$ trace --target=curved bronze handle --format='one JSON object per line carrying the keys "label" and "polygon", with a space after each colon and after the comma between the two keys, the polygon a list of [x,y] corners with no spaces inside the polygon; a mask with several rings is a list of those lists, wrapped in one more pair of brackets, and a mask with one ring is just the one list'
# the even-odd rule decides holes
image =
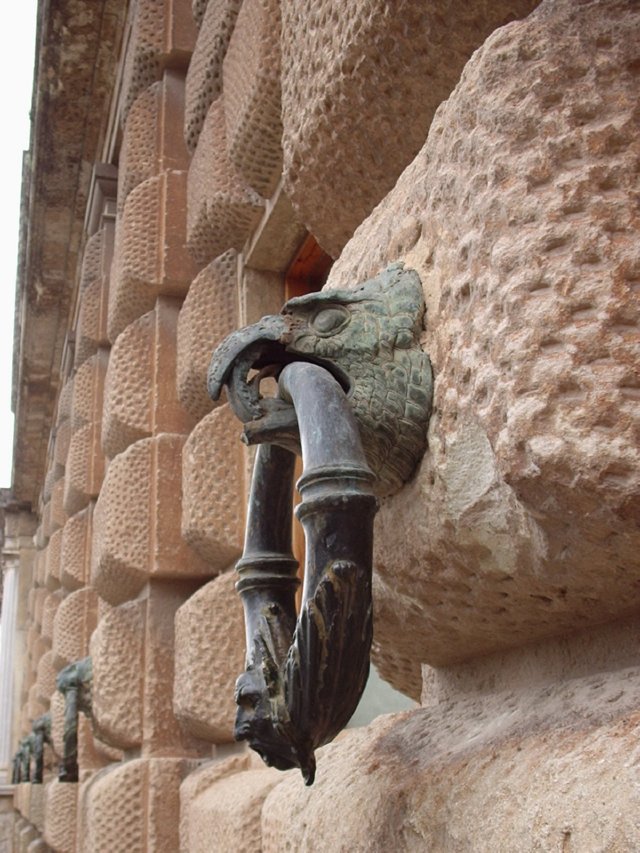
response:
{"label": "curved bronze handle", "polygon": [[[283,769],[299,766],[308,785],[314,781],[316,748],[332,739],[347,723],[357,705],[367,680],[372,632],[371,601],[373,521],[377,506],[375,495],[391,494],[411,475],[426,446],[426,432],[431,406],[432,374],[428,357],[419,342],[425,308],[418,274],[397,264],[351,291],[327,291],[290,299],[280,315],[267,317],[228,336],[213,354],[208,377],[209,394],[216,400],[225,384],[233,411],[244,424],[243,441],[259,446],[254,470],[244,553],[237,565],[247,633],[247,667],[235,686],[238,706],[235,738],[246,739],[267,763]],[[305,577],[300,614],[295,611],[296,563],[291,554],[291,511],[294,453],[302,454],[304,470],[298,485],[302,500],[296,511],[304,529],[306,544]],[[265,400],[260,393],[260,380],[266,375],[279,377],[277,398]]]}
{"label": "curved bronze handle", "polygon": [[238,680],[236,697],[239,707],[235,731],[236,739],[246,739],[267,763],[282,769],[299,766],[308,785],[313,782],[315,770],[314,749],[331,740],[347,724],[357,705],[366,684],[372,635],[371,590],[373,519],[378,505],[372,491],[373,475],[367,465],[353,414],[340,384],[322,367],[296,362],[283,369],[279,384],[281,398],[293,405],[298,423],[304,469],[298,485],[302,500],[295,513],[304,527],[306,546],[305,580],[299,618],[295,615],[296,562],[291,555],[291,505],[294,454],[274,444],[260,445],[254,471],[244,553],[236,568],[240,576],[237,586],[243,600],[247,638],[247,670]]}

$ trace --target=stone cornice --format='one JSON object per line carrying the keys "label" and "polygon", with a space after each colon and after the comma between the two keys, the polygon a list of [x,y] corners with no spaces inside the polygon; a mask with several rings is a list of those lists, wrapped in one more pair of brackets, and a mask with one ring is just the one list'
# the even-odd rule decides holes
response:
{"label": "stone cornice", "polygon": [[25,157],[16,307],[13,406],[16,416],[12,489],[15,499],[36,505],[45,470],[48,441],[60,379],[60,367],[83,238],[83,226],[93,164],[101,159],[128,0],[40,0],[39,8],[30,151]]}

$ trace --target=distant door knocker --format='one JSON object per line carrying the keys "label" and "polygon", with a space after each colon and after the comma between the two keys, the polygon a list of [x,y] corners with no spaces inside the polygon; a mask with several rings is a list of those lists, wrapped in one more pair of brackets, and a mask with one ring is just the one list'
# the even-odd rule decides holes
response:
{"label": "distant door knocker", "polygon": [[[231,406],[244,425],[243,440],[250,445],[259,444],[254,469],[243,555],[237,565],[246,626],[246,670],[237,680],[235,739],[248,741],[268,765],[283,769],[299,766],[307,785],[315,779],[315,749],[333,739],[347,724],[360,699],[368,677],[372,627],[372,575],[373,523],[379,497],[394,493],[410,477],[425,451],[432,396],[432,373],[429,358],[420,348],[425,306],[418,274],[398,263],[352,290],[323,291],[288,300],[280,315],[269,316],[228,336],[214,352],[208,374],[209,393],[215,401],[225,384]],[[291,553],[292,484],[296,453],[303,458],[303,473],[297,485],[302,501],[295,511],[304,529],[306,545],[304,581],[300,614],[296,616],[297,563]],[[261,397],[260,382],[268,375],[278,379],[278,397]]]}

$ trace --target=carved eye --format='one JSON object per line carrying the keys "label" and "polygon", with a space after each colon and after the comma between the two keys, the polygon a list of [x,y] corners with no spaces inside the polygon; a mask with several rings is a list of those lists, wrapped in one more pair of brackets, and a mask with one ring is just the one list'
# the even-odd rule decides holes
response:
{"label": "carved eye", "polygon": [[349,310],[341,306],[333,306],[324,308],[317,312],[311,321],[311,325],[318,334],[327,336],[333,334],[339,330],[349,322],[350,316]]}

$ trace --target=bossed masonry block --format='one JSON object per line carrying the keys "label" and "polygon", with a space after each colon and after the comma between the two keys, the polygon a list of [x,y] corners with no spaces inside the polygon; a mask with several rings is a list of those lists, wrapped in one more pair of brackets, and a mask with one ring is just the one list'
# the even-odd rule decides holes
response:
{"label": "bossed masonry block", "polygon": [[45,563],[45,576],[44,578],[47,589],[53,591],[60,586],[61,556],[61,546],[63,531],[64,528],[56,531],[51,537],[44,553],[46,554]]}
{"label": "bossed masonry block", "polygon": [[190,853],[207,853],[211,848],[211,838],[216,838],[221,850],[232,850],[244,853],[259,853],[263,849],[262,838],[261,815],[265,801],[272,790],[284,777],[274,768],[264,768],[235,773],[222,778],[212,784],[188,805],[188,833]]}
{"label": "bossed masonry block", "polygon": [[33,721],[46,712],[47,708],[46,703],[40,700],[38,685],[33,682],[28,691],[28,696],[26,706],[28,720]]}
{"label": "bossed masonry block", "polygon": [[54,690],[50,697],[51,729],[51,736],[53,749],[56,754],[61,757],[64,753],[64,728],[65,698],[59,691]]}
{"label": "bossed masonry block", "polygon": [[200,27],[186,79],[184,133],[184,137],[189,153],[194,152],[210,106],[222,91],[222,65],[241,4],[243,0],[211,0],[194,7],[194,15]]}
{"label": "bossed masonry block", "polygon": [[99,235],[99,256],[93,259],[89,269],[91,273],[83,277],[80,292],[80,304],[77,324],[74,357],[74,366],[77,368],[96,353],[99,347],[108,347],[109,343],[106,330],[110,268],[112,262],[115,227],[113,222],[109,221],[91,239]]}
{"label": "bossed masonry block", "polygon": [[54,659],[54,666],[58,671],[71,662],[85,658],[89,653],[89,641],[97,623],[98,596],[93,589],[87,587],[66,595],[55,614],[52,648]]}
{"label": "bossed masonry block", "polygon": [[532,11],[538,0],[501,0],[488,5],[481,0],[453,5],[441,2],[421,4],[406,0],[390,4],[380,0],[357,0],[346,5],[339,0],[284,0],[282,7],[282,110],[285,186],[298,215],[325,250],[336,258],[357,226],[392,187],[401,172],[421,148],[436,109],[455,87],[466,61],[496,27]]}
{"label": "bossed masonry block", "polygon": [[72,437],[65,475],[64,484],[64,505],[68,515],[73,515],[86,508],[90,501],[98,496],[103,481],[105,468],[105,460],[100,441],[101,431],[101,424],[98,422],[85,425],[77,430]]}
{"label": "bossed masonry block", "polygon": [[224,571],[240,554],[242,549],[244,516],[243,489],[240,485],[243,481],[243,464],[242,447],[238,439],[237,420],[227,404],[207,415],[194,429],[184,446],[182,481],[183,494],[182,511],[182,536],[209,565],[212,574]]}
{"label": "bossed masonry block", "polygon": [[44,840],[58,853],[75,853],[76,843],[77,803],[79,785],[75,783],[61,783],[56,779],[47,786],[45,813],[45,823]]}
{"label": "bossed masonry block", "polygon": [[123,756],[122,751],[101,743],[94,736],[91,722],[83,713],[78,716],[78,762],[81,782],[96,771],[101,769],[110,763],[122,760]]}
{"label": "bossed masonry block", "polygon": [[[50,501],[51,494],[53,487],[64,475],[64,466],[54,461],[51,461],[44,482],[42,492],[42,500],[46,502]],[[67,433],[67,437],[70,441],[70,430],[68,427]],[[67,445],[64,458],[66,463],[66,451],[68,449],[68,445]]]}
{"label": "bossed masonry block", "polygon": [[142,737],[145,606],[143,601],[134,601],[112,608],[99,622],[90,643],[90,652],[93,664],[93,684],[92,693],[93,713],[97,729],[104,740],[124,748],[132,748],[141,744]]}
{"label": "bossed masonry block", "polygon": [[[456,90],[438,112],[423,150],[348,245],[331,273],[328,287],[349,286],[398,259],[419,270],[429,308],[424,345],[432,359],[436,381],[428,451],[414,480],[382,507],[376,522],[375,589],[377,660],[401,660],[438,665],[612,619],[639,606],[638,455],[638,298],[640,263],[637,238],[638,82],[633,46],[640,37],[640,10],[625,4],[544,3],[529,18],[494,33],[471,59]],[[394,684],[418,696],[419,678],[396,670]],[[611,39],[612,28],[626,33],[625,39]]]}
{"label": "bossed masonry block", "polygon": [[226,139],[223,96],[220,96],[209,108],[189,169],[188,182],[187,244],[192,255],[201,267],[229,249],[241,249],[263,210],[264,203],[260,196],[244,183],[229,158]]}
{"label": "bossed masonry block", "polygon": [[235,589],[236,573],[230,570],[205,585],[180,607],[175,617],[175,676],[173,694],[174,713],[185,727],[196,736],[214,743],[224,743],[233,741],[233,727],[237,708],[234,699],[235,682],[244,665],[245,647],[244,623],[241,601]]}
{"label": "bossed masonry block", "polygon": [[56,686],[55,682],[57,673],[53,663],[53,653],[50,649],[42,656],[38,662],[37,667],[36,683],[37,687],[37,698],[43,705],[48,706],[51,696],[56,691]]}
{"label": "bossed masonry block", "polygon": [[128,761],[99,777],[86,790],[86,835],[92,839],[92,853],[129,853],[133,851],[176,851],[180,848],[177,816],[179,812],[179,785],[194,766],[194,761],[167,758],[163,759],[137,759]]}
{"label": "bossed masonry block", "polygon": [[109,358],[106,352],[101,351],[89,359],[80,366],[75,375],[73,395],[70,419],[72,434],[82,427],[95,422],[99,421],[103,397],[105,376]]}
{"label": "bossed masonry block", "polygon": [[118,166],[118,192],[117,209],[121,214],[128,194],[142,182],[166,170],[181,170],[187,168],[189,159],[182,132],[184,109],[184,76],[180,73],[166,70],[161,79],[139,94],[129,111],[125,125]]}
{"label": "bossed masonry block", "polygon": [[179,398],[186,410],[199,420],[216,405],[210,398],[206,389],[207,372],[213,349],[238,325],[237,266],[237,253],[232,250],[217,258],[201,271],[192,283],[180,311],[177,332],[177,385]]}
{"label": "bossed masonry block", "polygon": [[154,310],[128,326],[117,339],[111,353],[105,389],[105,408],[103,420],[102,445],[107,455],[112,458],[136,441],[149,436],[154,432],[189,433],[194,421],[179,402],[176,389],[176,343],[179,302],[160,297]]}
{"label": "bossed masonry block", "polygon": [[199,28],[202,22],[208,4],[208,0],[192,0],[191,7],[192,5],[192,15],[197,27]]}
{"label": "bossed masonry block", "polygon": [[70,376],[64,383],[60,392],[57,405],[57,414],[56,423],[58,425],[70,418],[72,405],[74,381],[74,377]]}
{"label": "bossed masonry block", "polygon": [[140,0],[136,7],[130,40],[125,59],[121,100],[123,105],[121,120],[125,123],[129,111],[137,96],[160,78],[165,68],[186,69],[195,41],[196,29],[188,3],[177,3],[172,0]]}
{"label": "bossed masonry block", "polygon": [[279,0],[245,0],[242,4],[223,64],[223,79],[227,144],[231,162],[247,184],[267,199],[273,194],[282,173],[282,132],[280,88],[281,84],[280,41],[281,25]]}
{"label": "bossed masonry block", "polygon": [[63,527],[66,522],[68,516],[64,506],[64,497],[65,483],[64,479],[60,479],[54,485],[51,491],[51,498],[48,505],[48,513],[46,506],[45,509],[47,515],[45,532],[48,539],[57,530]]}
{"label": "bossed masonry block", "polygon": [[102,273],[102,252],[105,233],[103,227],[89,237],[85,245],[81,269],[80,284],[80,290],[81,292],[92,283],[100,278]]}
{"label": "bossed masonry block", "polygon": [[64,588],[70,591],[79,590],[87,584],[89,577],[91,542],[92,504],[88,507],[69,518],[62,532],[60,571],[60,580]]}
{"label": "bossed masonry block", "polygon": [[61,589],[48,593],[44,599],[42,609],[41,635],[44,640],[50,644],[53,638],[54,623],[55,615],[63,597],[63,593]]}
{"label": "bossed masonry block", "polygon": [[[70,419],[66,418],[58,424],[55,431],[53,458],[53,462],[56,467],[56,473],[60,471],[64,472],[71,436],[71,428]],[[53,485],[60,477],[56,475],[48,491],[50,495],[50,490]]]}
{"label": "bossed masonry block", "polygon": [[173,578],[206,577],[212,571],[190,548],[180,534],[182,493],[181,486],[181,457],[184,438],[178,435],[163,434],[134,443],[111,462],[95,508],[92,550],[92,585],[107,602],[116,605],[135,597],[151,577]]}
{"label": "bossed masonry block", "polygon": [[109,294],[108,335],[112,344],[127,325],[152,309],[158,295],[183,297],[198,270],[187,250],[185,243],[186,225],[186,172],[166,171],[141,183],[129,193],[116,228],[113,266]]}

